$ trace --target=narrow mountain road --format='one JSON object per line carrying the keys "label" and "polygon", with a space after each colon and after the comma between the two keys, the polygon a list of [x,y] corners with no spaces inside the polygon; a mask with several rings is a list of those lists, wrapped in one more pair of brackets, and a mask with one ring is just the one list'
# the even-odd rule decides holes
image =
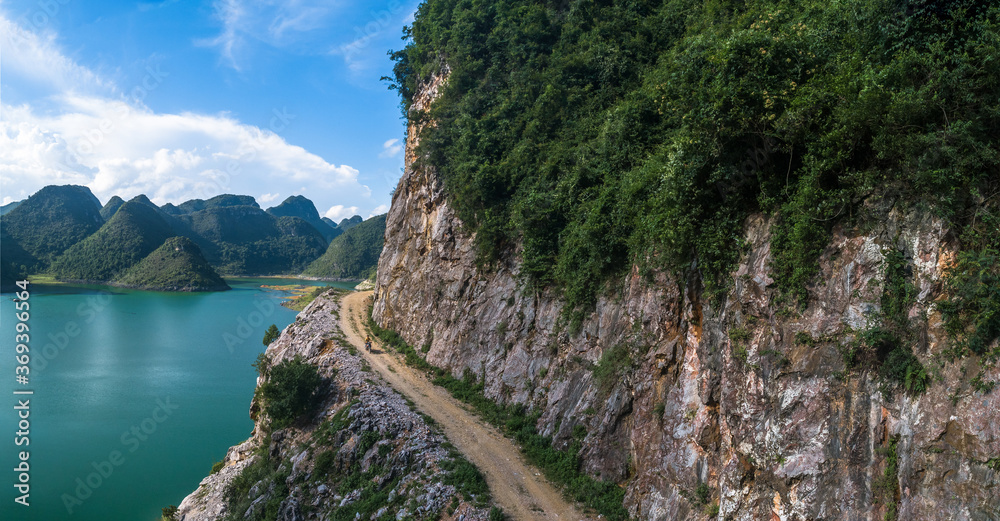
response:
{"label": "narrow mountain road", "polygon": [[526,464],[519,450],[513,443],[451,396],[446,390],[432,384],[424,374],[406,365],[396,354],[373,342],[374,354],[364,351],[364,343],[367,302],[373,291],[351,293],[342,298],[341,329],[374,369],[394,388],[416,404],[417,409],[433,418],[451,443],[484,474],[494,499],[511,518],[519,520],[557,520],[577,521],[587,519],[578,509],[564,499],[558,490],[546,481],[541,472]]}

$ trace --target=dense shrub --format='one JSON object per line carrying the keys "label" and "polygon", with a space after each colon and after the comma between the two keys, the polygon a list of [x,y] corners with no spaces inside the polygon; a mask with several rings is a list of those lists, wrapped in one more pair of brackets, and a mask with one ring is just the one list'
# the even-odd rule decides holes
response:
{"label": "dense shrub", "polygon": [[439,172],[451,202],[474,236],[483,264],[504,260],[520,243],[522,270],[530,284],[559,287],[572,307],[587,309],[604,283],[622,275],[630,263],[649,264],[679,272],[694,270],[711,294],[723,287],[740,251],[742,221],[752,211],[777,215],[772,237],[774,279],[784,294],[802,303],[834,223],[859,224],[874,201],[925,203],[956,228],[967,227],[974,210],[996,190],[1000,109],[998,6],[967,0],[730,1],[656,0],[648,2],[543,2],[535,0],[428,0],[419,7],[406,48],[395,53],[394,84],[407,111],[419,86],[446,63],[452,72],[438,102],[426,113],[407,113],[411,120],[434,119],[438,124],[423,128],[420,155]]}
{"label": "dense shrub", "polygon": [[315,365],[307,363],[297,356],[292,359],[283,361],[270,367],[268,380],[259,387],[259,394],[265,411],[272,421],[271,426],[275,429],[287,427],[302,415],[312,412],[319,403],[320,386],[322,379]]}

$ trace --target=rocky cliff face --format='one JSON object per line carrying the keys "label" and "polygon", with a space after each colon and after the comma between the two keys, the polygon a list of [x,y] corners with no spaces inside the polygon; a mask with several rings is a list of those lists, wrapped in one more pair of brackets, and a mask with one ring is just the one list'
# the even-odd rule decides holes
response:
{"label": "rocky cliff face", "polygon": [[[413,166],[417,129],[411,127],[407,144],[407,167],[394,195],[377,276],[375,318],[382,326],[398,330],[409,343],[427,348],[426,359],[459,375],[468,370],[485,380],[487,394],[501,402],[521,402],[542,411],[538,429],[565,443],[578,423],[587,429],[583,463],[590,474],[622,483],[627,489],[626,506],[636,519],[819,519],[880,520],[887,516],[910,520],[1000,520],[1000,394],[973,391],[968,382],[979,369],[979,360],[946,361],[947,340],[935,302],[942,297],[941,276],[954,254],[948,231],[937,219],[919,212],[884,208],[882,224],[862,233],[838,228],[819,261],[821,284],[811,288],[808,308],[794,313],[777,304],[770,267],[770,222],[758,215],[744,223],[748,247],[720,306],[704,300],[696,281],[675,279],[663,273],[644,275],[635,266],[623,282],[607,289],[577,334],[568,332],[557,295],[523,291],[516,262],[488,271],[477,270],[472,238],[462,228],[432,168]],[[917,295],[909,310],[914,354],[932,376],[927,392],[915,396],[887,388],[872,366],[847,367],[843,354],[880,313],[887,251],[902,252]],[[418,109],[434,100],[440,77],[420,91],[413,105]],[[1000,374],[995,366],[985,376],[995,380]]]}
{"label": "rocky cliff face", "polygon": [[[250,414],[258,421],[250,439],[228,451],[221,468],[204,479],[196,490],[184,499],[175,518],[180,521],[211,521],[225,519],[331,520],[406,519],[486,520],[490,501],[466,491],[452,475],[464,464],[440,434],[412,409],[406,400],[383,382],[349,346],[340,329],[338,294],[327,292],[312,302],[266,351],[274,364],[297,357],[317,367],[324,381],[320,391],[323,402],[316,413],[287,428],[271,431],[255,397]],[[258,387],[267,381],[259,377]]]}

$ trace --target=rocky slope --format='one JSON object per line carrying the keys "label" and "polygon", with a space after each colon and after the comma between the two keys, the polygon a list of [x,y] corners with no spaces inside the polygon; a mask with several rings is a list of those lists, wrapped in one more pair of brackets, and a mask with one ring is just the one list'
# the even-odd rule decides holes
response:
{"label": "rocky slope", "polygon": [[[487,393],[498,401],[525,403],[542,411],[538,429],[565,442],[578,424],[588,429],[583,455],[586,471],[627,487],[626,506],[636,519],[827,519],[880,520],[887,515],[909,520],[989,520],[1000,518],[1000,392],[978,393],[969,384],[981,360],[946,361],[948,342],[936,303],[942,296],[941,274],[955,255],[948,230],[936,218],[912,209],[875,208],[881,223],[863,232],[837,228],[819,261],[821,284],[811,288],[808,308],[796,313],[778,304],[770,269],[770,221],[755,215],[744,224],[748,247],[720,305],[705,301],[696,280],[677,280],[664,273],[642,274],[635,266],[626,280],[606,290],[578,332],[569,333],[557,295],[523,291],[516,262],[484,272],[476,267],[473,239],[462,228],[432,168],[413,166],[418,128],[409,129],[405,172],[396,190],[387,222],[385,247],[379,263],[374,314],[378,324],[399,331],[410,344],[430,346],[425,358],[459,376],[467,369],[485,380]],[[907,312],[916,342],[912,352],[932,376],[927,392],[913,395],[888,387],[871,365],[847,366],[843,355],[863,331],[879,319],[888,253],[903,254],[908,280],[918,291]],[[433,100],[442,80],[440,76],[419,90],[412,110],[420,110]],[[994,365],[984,376],[995,381],[1000,373]]]}
{"label": "rocky slope", "polygon": [[[320,410],[291,427],[272,431],[256,398],[249,413],[258,422],[249,440],[229,450],[220,468],[202,481],[197,490],[184,499],[175,518],[182,521],[233,519],[325,520],[386,519],[439,519],[486,520],[491,502],[467,486],[474,481],[459,479],[470,467],[423,417],[376,375],[348,344],[339,328],[340,307],[338,294],[331,292],[317,297],[266,351],[273,365],[299,357],[317,367],[323,379]],[[258,378],[258,389],[266,380]]]}

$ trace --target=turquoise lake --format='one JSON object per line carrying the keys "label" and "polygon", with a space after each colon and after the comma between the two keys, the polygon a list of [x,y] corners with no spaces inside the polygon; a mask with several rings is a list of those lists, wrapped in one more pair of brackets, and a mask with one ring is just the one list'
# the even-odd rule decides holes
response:
{"label": "turquoise lake", "polygon": [[[158,521],[162,507],[179,504],[232,446],[247,439],[254,425],[247,414],[257,378],[251,364],[264,347],[261,342],[266,327],[273,323],[282,329],[294,320],[296,313],[278,305],[286,293],[260,288],[262,284],[306,284],[352,288],[353,284],[270,279],[226,279],[234,290],[214,293],[169,293],[137,291],[98,286],[34,285],[29,286],[31,368],[29,386],[15,382],[15,294],[4,293],[0,305],[0,331],[3,353],[0,359],[0,464],[3,469],[0,520]],[[30,451],[30,507],[17,505],[18,452]],[[30,399],[30,447],[15,446],[19,421],[15,407],[24,398]],[[14,396],[13,391],[31,389],[33,396]]]}

